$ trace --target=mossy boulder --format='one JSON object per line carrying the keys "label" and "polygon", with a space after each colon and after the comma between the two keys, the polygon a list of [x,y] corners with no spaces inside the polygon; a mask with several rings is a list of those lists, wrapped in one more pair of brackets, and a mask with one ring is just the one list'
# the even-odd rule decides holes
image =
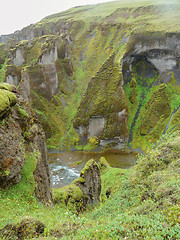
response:
{"label": "mossy boulder", "polygon": [[0,83],[0,89],[2,89],[12,92],[16,92],[16,87],[10,84],[6,83]]}
{"label": "mossy boulder", "polygon": [[62,203],[66,205],[69,209],[74,210],[78,212],[86,208],[87,205],[99,202],[101,190],[101,186],[100,171],[97,163],[92,159],[87,162],[85,166],[82,170],[79,178],[75,180],[69,185],[59,189],[54,188],[53,191],[53,198],[55,203]]}
{"label": "mossy boulder", "polygon": [[69,185],[59,189],[54,188],[52,189],[53,193],[53,199],[55,204],[60,203],[65,204],[70,210],[78,212],[85,208],[84,201],[84,197],[82,192],[80,188],[74,184],[73,183]]}
{"label": "mossy boulder", "polygon": [[67,205],[69,201],[70,202],[73,203],[78,202],[82,199],[83,195],[82,192],[79,187],[78,187],[74,184],[73,183],[69,185],[59,189],[55,188],[53,188],[53,198],[55,203],[57,203],[61,202]]}
{"label": "mossy boulder", "polygon": [[73,183],[77,185],[81,190],[83,193],[84,198],[85,196],[85,204],[92,204],[99,201],[101,190],[101,185],[100,170],[98,164],[92,159],[86,163],[85,167],[81,170],[80,177],[76,180]]}
{"label": "mossy boulder", "polygon": [[41,235],[44,233],[45,225],[41,222],[37,220],[29,218],[27,218],[16,224],[10,224],[6,225],[3,229],[0,230],[0,236],[4,238],[1,239],[11,240],[24,239],[29,239],[40,236]]}
{"label": "mossy boulder", "polygon": [[10,107],[16,104],[17,100],[17,98],[15,94],[11,92],[14,88],[14,87],[8,84],[0,84],[0,117],[1,117],[10,110]]}

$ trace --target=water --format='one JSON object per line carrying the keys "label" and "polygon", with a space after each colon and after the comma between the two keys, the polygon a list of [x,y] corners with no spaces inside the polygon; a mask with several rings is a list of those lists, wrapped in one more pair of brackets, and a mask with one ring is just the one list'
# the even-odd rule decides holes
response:
{"label": "water", "polygon": [[52,186],[56,188],[59,188],[67,185],[71,183],[71,182],[79,177],[81,169],[83,168],[87,161],[93,158],[97,162],[101,156],[105,157],[106,159],[112,167],[127,169],[134,165],[136,161],[136,154],[132,153],[129,153],[129,154],[117,151],[107,151],[109,152],[99,153],[89,153],[79,152],[57,153],[49,153],[48,156],[49,166],[50,164],[51,178]]}

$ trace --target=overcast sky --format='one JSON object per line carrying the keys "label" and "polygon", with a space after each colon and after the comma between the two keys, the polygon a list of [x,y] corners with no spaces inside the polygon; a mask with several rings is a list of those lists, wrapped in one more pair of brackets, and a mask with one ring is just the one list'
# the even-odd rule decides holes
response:
{"label": "overcast sky", "polygon": [[35,23],[39,21],[43,18],[49,15],[66,10],[72,7],[76,6],[106,2],[112,1],[114,0],[3,0],[3,3],[1,3],[0,14],[0,35],[5,34],[13,33],[14,31],[19,30],[33,23]]}

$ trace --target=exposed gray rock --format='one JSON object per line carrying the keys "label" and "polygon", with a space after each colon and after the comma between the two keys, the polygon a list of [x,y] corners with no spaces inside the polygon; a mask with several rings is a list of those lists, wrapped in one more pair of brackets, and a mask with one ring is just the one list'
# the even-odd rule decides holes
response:
{"label": "exposed gray rock", "polygon": [[30,101],[30,81],[29,76],[27,72],[27,70],[26,72],[25,70],[21,72],[21,77],[22,79],[19,85],[19,90],[21,94],[26,100]]}
{"label": "exposed gray rock", "polygon": [[[94,136],[98,137],[100,142],[100,146],[103,147],[109,144],[113,144],[116,145],[120,144],[120,148],[122,148],[124,145],[127,139],[128,138],[124,138],[124,136],[117,136],[112,139],[101,139],[101,136],[104,130],[107,118],[99,116],[94,116],[92,117],[91,117],[88,125],[87,126],[83,125],[81,125],[76,129],[79,134],[81,143],[82,142],[86,142],[87,140],[88,139]],[[127,109],[123,109],[122,111],[117,113],[117,120],[119,124],[123,123],[123,124],[127,122]]]}
{"label": "exposed gray rock", "polygon": [[23,50],[18,48],[16,51],[15,56],[15,58],[13,60],[13,64],[17,66],[18,66],[22,65],[25,61],[23,54],[24,56],[23,51]]}
{"label": "exposed gray rock", "polygon": [[46,64],[52,64],[56,61],[58,57],[57,51],[57,47],[55,44],[55,49],[51,49],[48,53],[48,51],[42,54],[39,60],[39,64],[45,65]]}
{"label": "exposed gray rock", "polygon": [[129,52],[124,57],[122,61],[122,66],[124,77],[124,81],[127,82],[133,72],[133,68],[140,62],[145,64],[143,65],[146,66],[146,73],[139,69],[139,73],[137,69],[136,69],[139,75],[144,77],[145,73],[147,78],[152,77],[158,74],[161,76],[161,81],[166,83],[170,80],[172,72],[177,81],[177,85],[180,81],[179,77],[180,71],[179,59],[180,53],[180,39],[178,35],[174,34],[163,36],[162,37],[160,33],[157,39],[155,36],[149,34],[148,36],[143,35],[142,37],[132,36],[131,42],[132,40],[131,48]]}
{"label": "exposed gray rock", "polygon": [[102,134],[103,131],[105,126],[105,118],[103,117],[91,117],[89,122],[88,133],[88,138],[92,137],[93,136],[100,136],[98,135]]}
{"label": "exposed gray rock", "polygon": [[17,87],[18,85],[18,77],[13,75],[8,75],[6,78],[6,83],[8,83]]}
{"label": "exposed gray rock", "polygon": [[48,64],[50,65],[45,65],[43,68],[44,72],[44,76],[46,84],[50,87],[51,93],[51,95],[53,95],[57,92],[58,86],[58,78],[55,65],[53,64]]}
{"label": "exposed gray rock", "polygon": [[19,85],[19,88],[20,92],[23,96],[25,98],[29,101],[31,101],[31,90],[34,90],[39,93],[39,92],[45,97],[49,99],[57,92],[59,84],[58,79],[57,73],[56,69],[55,64],[47,64],[43,66],[38,66],[38,65],[34,67],[33,66],[28,68],[21,73],[21,81]]}
{"label": "exposed gray rock", "polygon": [[79,134],[81,141],[85,141],[87,138],[88,130],[88,126],[82,125],[81,125],[76,129]]}

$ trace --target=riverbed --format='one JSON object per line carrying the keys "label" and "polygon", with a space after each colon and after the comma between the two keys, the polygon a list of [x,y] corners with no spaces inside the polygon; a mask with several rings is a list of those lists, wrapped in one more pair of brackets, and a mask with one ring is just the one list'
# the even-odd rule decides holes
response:
{"label": "riverbed", "polygon": [[74,180],[78,178],[80,174],[80,172],[88,160],[93,159],[97,162],[101,156],[105,157],[108,162],[110,166],[118,168],[127,169],[131,167],[135,164],[137,156],[135,153],[128,153],[116,151],[109,151],[107,152],[98,153],[92,152],[93,153],[85,152],[76,152],[54,153],[49,153],[48,155],[48,159],[50,168],[51,176],[52,187],[56,188],[60,188],[69,184]]}

